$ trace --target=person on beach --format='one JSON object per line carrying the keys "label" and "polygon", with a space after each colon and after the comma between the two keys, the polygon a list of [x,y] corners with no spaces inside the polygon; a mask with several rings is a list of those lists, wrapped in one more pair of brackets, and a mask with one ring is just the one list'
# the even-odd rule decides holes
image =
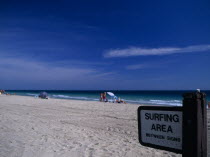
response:
{"label": "person on beach", "polygon": [[100,95],[100,101],[103,102],[107,102],[108,100],[106,97],[106,92],[102,93]]}
{"label": "person on beach", "polygon": [[103,97],[103,101],[106,102],[108,101],[106,97],[106,92],[104,92]]}
{"label": "person on beach", "polygon": [[2,94],[5,94],[5,90],[0,90],[1,95]]}
{"label": "person on beach", "polygon": [[125,101],[120,99],[120,96],[119,98],[115,97],[115,102],[119,103],[123,103],[126,104],[126,102]]}
{"label": "person on beach", "polygon": [[103,99],[103,93],[100,93],[100,100],[102,103]]}

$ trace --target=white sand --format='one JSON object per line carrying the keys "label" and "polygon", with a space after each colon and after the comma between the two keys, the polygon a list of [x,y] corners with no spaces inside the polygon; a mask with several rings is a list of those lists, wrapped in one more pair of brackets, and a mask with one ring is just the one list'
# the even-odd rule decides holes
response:
{"label": "white sand", "polygon": [[180,156],[182,155],[156,149],[141,146],[138,141],[137,116],[137,111],[138,105],[119,104],[85,101],[51,99],[47,100],[30,97],[0,95],[0,157],[81,157],[93,157],[121,157],[125,156],[132,157],[138,156],[151,157],[161,156],[166,157],[171,157]]}

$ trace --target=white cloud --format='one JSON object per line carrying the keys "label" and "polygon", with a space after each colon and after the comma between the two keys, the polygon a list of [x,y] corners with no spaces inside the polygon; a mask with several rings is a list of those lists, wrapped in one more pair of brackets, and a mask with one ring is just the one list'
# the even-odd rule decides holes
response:
{"label": "white cloud", "polygon": [[123,57],[136,56],[140,56],[157,55],[168,55],[178,53],[183,53],[198,52],[202,52],[210,50],[210,45],[192,45],[194,46],[180,47],[174,47],[156,48],[150,48],[132,47],[124,49],[115,49],[107,51],[104,55],[104,57],[108,58],[117,57]]}
{"label": "white cloud", "polygon": [[129,70],[143,69],[149,67],[149,65],[143,64],[136,64],[134,65],[129,65],[125,68]]}
{"label": "white cloud", "polygon": [[35,80],[67,80],[78,79],[79,77],[83,77],[84,75],[88,75],[93,74],[98,72],[94,69],[88,68],[89,67],[84,68],[80,67],[64,67],[38,61],[27,60],[25,59],[5,58],[1,58],[0,61],[0,70],[1,74],[4,74],[4,76],[22,80],[32,79]]}
{"label": "white cloud", "polygon": [[65,89],[70,89],[87,88],[91,88],[95,86],[93,85],[97,85],[100,87],[101,82],[102,82],[111,76],[114,77],[114,75],[112,72],[108,72],[94,67],[89,65],[85,61],[83,66],[82,61],[78,61],[78,64],[76,65],[76,61],[70,62],[68,66],[67,65],[63,66],[63,64],[55,64],[48,62],[36,61],[38,60],[24,58],[20,57],[3,57],[0,54],[0,74],[1,72],[0,82],[4,82],[1,87],[3,88],[20,89],[41,89],[45,88],[45,89],[49,88],[60,89],[58,88]]}

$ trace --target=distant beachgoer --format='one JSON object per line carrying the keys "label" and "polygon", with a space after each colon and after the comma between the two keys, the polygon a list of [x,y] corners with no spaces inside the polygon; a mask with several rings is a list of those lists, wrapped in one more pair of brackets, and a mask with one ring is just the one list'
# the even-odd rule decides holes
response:
{"label": "distant beachgoer", "polygon": [[3,94],[6,92],[4,90],[0,90],[0,93]]}
{"label": "distant beachgoer", "polygon": [[100,93],[100,101],[103,101],[103,93]]}
{"label": "distant beachgoer", "polygon": [[120,99],[120,97],[117,99],[116,100],[117,103],[122,103],[126,104],[126,102],[125,101]]}
{"label": "distant beachgoer", "polygon": [[108,101],[106,97],[106,92],[104,92],[103,97],[103,101],[106,102]]}
{"label": "distant beachgoer", "polygon": [[42,92],[39,94],[39,98],[46,99],[48,99],[48,94],[46,92]]}

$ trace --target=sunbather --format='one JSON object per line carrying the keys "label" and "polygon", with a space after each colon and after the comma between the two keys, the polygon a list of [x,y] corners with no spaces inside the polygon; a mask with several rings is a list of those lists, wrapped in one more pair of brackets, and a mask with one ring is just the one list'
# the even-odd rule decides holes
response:
{"label": "sunbather", "polygon": [[126,102],[125,101],[120,99],[120,97],[117,99],[115,99],[115,102],[120,103],[122,103],[126,104]]}

